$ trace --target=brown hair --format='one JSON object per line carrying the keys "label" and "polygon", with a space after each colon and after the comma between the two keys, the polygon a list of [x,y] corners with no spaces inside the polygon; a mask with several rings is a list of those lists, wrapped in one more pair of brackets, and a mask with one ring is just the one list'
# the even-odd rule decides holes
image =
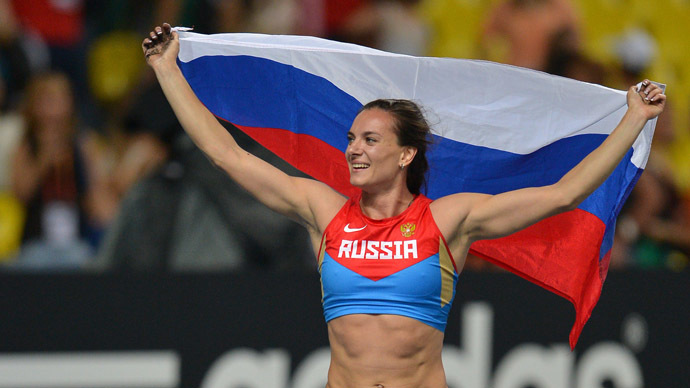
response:
{"label": "brown hair", "polygon": [[34,110],[38,104],[39,98],[48,88],[55,87],[62,88],[66,94],[65,98],[69,98],[72,109],[68,123],[70,127],[75,127],[77,123],[77,119],[75,107],[74,95],[71,83],[67,76],[63,73],[59,72],[46,72],[35,75],[29,80],[25,90],[24,100],[21,112],[25,122],[26,129],[25,136],[33,153],[37,153],[37,140],[38,122]]}
{"label": "brown hair", "polygon": [[413,147],[417,149],[417,153],[408,168],[406,183],[408,189],[412,194],[419,195],[423,186],[426,192],[426,174],[429,167],[425,152],[431,143],[431,129],[420,107],[413,101],[402,99],[379,99],[370,102],[363,106],[359,112],[375,108],[380,109],[389,113],[393,116],[395,124],[393,128],[397,135],[399,145]]}

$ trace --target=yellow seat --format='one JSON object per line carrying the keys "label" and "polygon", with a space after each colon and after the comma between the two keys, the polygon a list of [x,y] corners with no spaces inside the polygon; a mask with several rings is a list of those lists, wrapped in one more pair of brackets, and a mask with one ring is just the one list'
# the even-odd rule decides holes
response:
{"label": "yellow seat", "polygon": [[25,220],[25,210],[23,206],[14,196],[7,192],[0,192],[0,261],[6,261],[12,258],[18,252],[21,242],[22,233]]}

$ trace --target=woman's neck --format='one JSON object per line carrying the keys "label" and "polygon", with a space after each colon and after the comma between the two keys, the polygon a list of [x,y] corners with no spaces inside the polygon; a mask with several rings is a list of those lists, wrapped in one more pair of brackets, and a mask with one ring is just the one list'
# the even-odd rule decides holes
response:
{"label": "woman's neck", "polygon": [[362,196],[360,202],[360,207],[365,215],[373,219],[381,219],[390,218],[398,215],[407,209],[416,197],[405,188],[404,190],[381,193],[372,193],[362,192]]}

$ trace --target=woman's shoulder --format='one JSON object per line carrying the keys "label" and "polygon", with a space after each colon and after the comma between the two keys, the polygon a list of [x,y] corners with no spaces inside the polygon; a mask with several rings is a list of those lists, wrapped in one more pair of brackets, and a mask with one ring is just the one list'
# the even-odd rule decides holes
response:
{"label": "woman's shoulder", "polygon": [[479,193],[457,193],[441,197],[432,201],[429,206],[433,217],[442,233],[447,237],[457,232],[475,204],[491,195]]}
{"label": "woman's shoulder", "polygon": [[301,177],[293,177],[297,190],[304,190],[308,202],[308,206],[314,218],[316,224],[312,225],[321,234],[335,217],[342,208],[351,200],[323,182],[314,179]]}

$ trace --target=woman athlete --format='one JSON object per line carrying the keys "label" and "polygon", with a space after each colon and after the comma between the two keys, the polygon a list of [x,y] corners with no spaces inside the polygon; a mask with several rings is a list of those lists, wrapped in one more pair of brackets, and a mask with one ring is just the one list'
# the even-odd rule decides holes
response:
{"label": "woman athlete", "polygon": [[273,166],[241,149],[229,133],[197,98],[176,64],[179,47],[178,36],[167,23],[155,28],[142,43],[144,53],[177,117],[188,134],[211,161],[268,207],[299,222],[307,228],[319,261],[331,354],[327,388],[385,387],[443,388],[447,386],[441,358],[445,324],[455,281],[472,242],[511,234],[552,215],[573,209],[605,180],[630,148],[647,121],[660,115],[667,99],[659,87],[645,80],[639,89],[633,85],[627,92],[628,110],[615,129],[602,144],[553,185],[521,189],[496,195],[458,193],[432,201],[420,194],[426,168],[425,152],[430,129],[415,103],[402,100],[378,100],[365,106],[356,117],[348,133],[349,142],[345,154],[349,168],[351,184],[361,189],[361,195],[347,199],[320,181],[289,176]]}

